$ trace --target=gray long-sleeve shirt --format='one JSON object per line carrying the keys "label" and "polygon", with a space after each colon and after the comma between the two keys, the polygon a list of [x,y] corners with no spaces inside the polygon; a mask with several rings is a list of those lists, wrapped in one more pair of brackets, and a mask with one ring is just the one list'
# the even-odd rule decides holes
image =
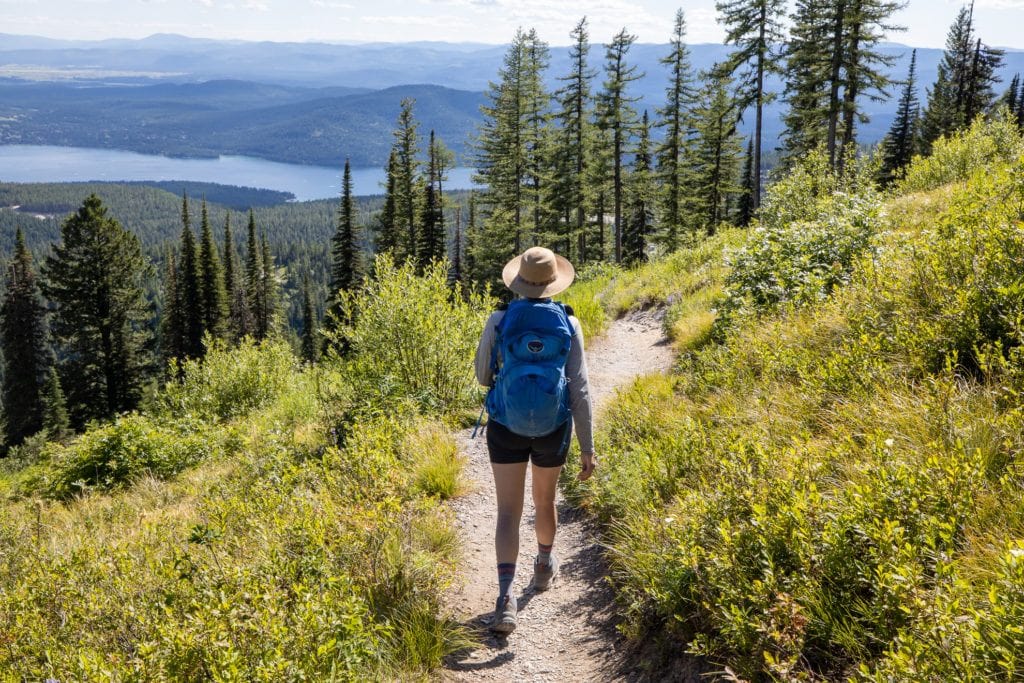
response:
{"label": "gray long-sleeve shirt", "polygon": [[[579,320],[574,316],[568,316],[574,331],[566,364],[565,371],[568,382],[570,405],[574,429],[582,452],[593,452],[592,404],[590,396],[582,330]],[[496,335],[497,326],[504,317],[505,311],[499,310],[492,314],[485,325],[475,356],[475,373],[480,384],[489,387],[493,384],[493,375],[491,367],[491,355]]]}

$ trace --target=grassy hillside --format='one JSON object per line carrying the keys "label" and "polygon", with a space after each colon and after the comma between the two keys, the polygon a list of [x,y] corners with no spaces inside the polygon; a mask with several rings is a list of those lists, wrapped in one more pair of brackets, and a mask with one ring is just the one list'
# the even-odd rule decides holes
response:
{"label": "grassy hillside", "polygon": [[[592,484],[570,487],[570,493],[603,521],[614,580],[630,635],[663,642],[671,658],[684,650],[747,679],[1008,680],[1024,677],[1024,496],[1021,492],[1024,420],[1019,397],[1024,389],[1024,143],[1015,125],[996,120],[938,146],[932,159],[916,162],[895,195],[878,195],[867,182],[869,167],[842,184],[832,181],[815,161],[775,186],[760,225],[740,248],[719,252],[728,274],[699,288],[666,286],[674,308],[716,316],[710,345],[703,334],[682,343],[677,373],[638,380],[600,421],[603,468]],[[612,281],[604,296],[630,290]]]}
{"label": "grassy hillside", "polygon": [[299,367],[285,343],[211,349],[203,364],[187,363],[181,381],[150,397],[144,410],[95,427],[67,443],[34,440],[0,463],[0,680],[286,681],[419,679],[466,639],[460,627],[439,614],[440,594],[451,579],[457,541],[449,513],[439,503],[459,490],[457,450],[443,423],[460,417],[476,396],[470,371],[471,357],[488,305],[484,300],[449,301],[443,267],[421,276],[379,260],[378,281],[350,301],[358,322],[345,333],[352,351],[345,359],[333,358],[316,367]]}

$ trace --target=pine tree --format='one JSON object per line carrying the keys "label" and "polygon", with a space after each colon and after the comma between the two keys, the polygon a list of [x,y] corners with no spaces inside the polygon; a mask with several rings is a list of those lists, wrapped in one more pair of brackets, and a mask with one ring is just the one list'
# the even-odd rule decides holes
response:
{"label": "pine tree", "polygon": [[342,181],[342,195],[337,217],[337,227],[331,242],[331,253],[332,259],[330,289],[331,310],[334,316],[341,314],[334,303],[340,292],[352,290],[360,282],[362,275],[362,264],[360,255],[358,227],[355,220],[350,162],[346,157]]}
{"label": "pine tree", "polygon": [[183,195],[182,218],[181,254],[177,269],[178,301],[181,310],[182,334],[181,350],[184,357],[191,358],[200,358],[203,354],[203,341],[204,326],[203,303],[199,257],[191,227],[187,195]]}
{"label": "pine tree", "polygon": [[278,282],[273,257],[265,234],[261,234],[260,248],[261,254],[261,262],[263,269],[261,282],[262,286],[262,293],[261,297],[263,302],[262,317],[257,323],[257,337],[262,340],[272,336],[278,325],[278,316],[280,307]]}
{"label": "pine tree", "polygon": [[692,165],[695,171],[694,198],[696,216],[707,235],[712,235],[727,215],[727,208],[730,197],[739,194],[743,189],[736,184],[741,149],[736,127],[736,116],[737,102],[729,94],[729,79],[720,73],[711,75],[702,89],[694,115],[696,137],[693,147]]}
{"label": "pine tree", "polygon": [[228,212],[225,221],[224,250],[224,286],[227,293],[229,305],[229,328],[232,339],[237,342],[253,333],[253,317],[249,308],[248,295],[246,290],[244,273],[240,271],[240,266],[233,238],[230,219],[230,212]]}
{"label": "pine tree", "polygon": [[1013,77],[1008,88],[1000,98],[998,102],[999,106],[1005,106],[1009,111],[1015,115],[1019,106],[1020,73],[1016,73]]}
{"label": "pine tree", "polygon": [[267,336],[267,307],[266,290],[264,280],[264,266],[262,252],[257,236],[254,214],[250,208],[247,230],[247,253],[245,283],[245,288],[248,295],[247,306],[251,314],[253,323],[252,332],[254,339],[261,340]]}
{"label": "pine tree", "polygon": [[8,264],[3,300],[0,304],[0,348],[4,361],[2,384],[2,395],[5,423],[4,446],[17,446],[42,428],[44,408],[43,386],[50,363],[44,308],[42,304],[30,253],[26,246],[22,231],[18,227],[13,260]]}
{"label": "pine tree", "polygon": [[659,220],[665,249],[670,252],[677,250],[681,245],[681,233],[686,222],[684,189],[686,185],[688,169],[683,164],[688,132],[687,117],[693,102],[693,86],[694,78],[689,58],[689,51],[685,43],[685,20],[683,11],[679,9],[676,14],[670,53],[659,61],[670,68],[670,78],[666,93],[666,105],[656,111],[659,117],[657,125],[665,131],[663,140],[657,149],[657,174],[661,185],[660,212]]}
{"label": "pine tree", "polygon": [[971,124],[975,116],[989,109],[994,98],[993,85],[997,80],[996,71],[1002,63],[1002,51],[985,46],[975,35],[973,20],[973,1],[969,6],[962,8],[947,35],[945,52],[939,65],[937,79],[927,96],[927,104],[921,118],[920,146],[923,153],[930,153],[932,144],[940,137],[962,129]]}
{"label": "pine tree", "polygon": [[606,59],[604,88],[599,99],[602,127],[610,132],[612,148],[614,227],[615,261],[622,263],[622,195],[623,185],[622,170],[625,152],[637,122],[637,116],[631,105],[640,98],[627,96],[627,89],[630,83],[643,77],[636,67],[627,65],[626,60],[629,50],[637,37],[622,29],[606,47]]}
{"label": "pine tree", "polygon": [[63,441],[70,433],[70,427],[65,395],[62,389],[56,366],[51,365],[48,370],[43,388],[43,404],[42,427],[45,431],[49,441]]}
{"label": "pine tree", "polygon": [[223,338],[227,331],[227,297],[219,253],[210,228],[206,201],[204,197],[201,213],[201,237],[199,253],[200,287],[202,306],[203,332],[217,338]]}
{"label": "pine tree", "polygon": [[184,327],[185,323],[181,297],[181,286],[178,279],[177,257],[173,249],[168,248],[165,257],[165,273],[163,281],[163,304],[159,330],[160,348],[165,367],[171,362],[184,357],[185,333]]}
{"label": "pine tree", "polygon": [[550,208],[545,204],[543,192],[551,178],[549,172],[552,154],[548,148],[552,138],[549,126],[551,115],[551,95],[545,90],[544,73],[548,66],[550,57],[548,45],[540,39],[535,29],[531,29],[527,34],[524,54],[522,78],[524,107],[522,144],[524,148],[525,170],[525,193],[531,215],[530,224],[530,244],[539,244],[548,233],[556,231]]}
{"label": "pine tree", "polygon": [[629,264],[639,263],[646,260],[648,246],[654,223],[654,200],[655,196],[649,135],[650,124],[648,114],[645,109],[640,125],[637,145],[634,154],[633,167],[628,179],[628,196],[623,237],[623,251],[624,261]]}
{"label": "pine tree", "polygon": [[419,145],[417,129],[419,125],[413,115],[414,98],[404,98],[401,103],[401,109],[394,135],[395,172],[394,179],[395,186],[394,195],[396,232],[399,239],[400,255],[404,258],[415,260],[417,245],[417,198],[420,194],[417,189]]}
{"label": "pine tree", "polygon": [[555,93],[559,108],[555,116],[558,122],[557,133],[558,144],[555,145],[554,176],[549,186],[549,204],[563,226],[559,232],[562,239],[560,251],[571,260],[574,240],[578,263],[585,262],[586,184],[591,142],[591,85],[596,73],[586,64],[590,49],[586,18],[582,18],[570,34],[573,40],[569,54],[571,69],[569,74],[558,79],[565,84]]}
{"label": "pine tree", "polygon": [[741,193],[739,197],[735,220],[738,227],[747,227],[754,218],[754,209],[753,198],[755,182],[754,177],[754,149],[753,138],[749,138],[748,142],[741,185]]}
{"label": "pine tree", "polygon": [[463,250],[464,256],[464,269],[465,279],[470,282],[482,282],[485,278],[479,273],[475,256],[478,229],[476,211],[476,192],[472,189],[469,194],[467,212],[467,222],[465,230],[464,246]]}
{"label": "pine tree", "polygon": [[386,171],[385,190],[383,206],[376,219],[374,249],[378,253],[395,253],[398,248],[400,241],[398,230],[395,197],[396,192],[397,156],[393,148],[390,153]]}
{"label": "pine tree", "polygon": [[529,36],[519,29],[503,59],[498,81],[490,83],[485,95],[486,104],[480,108],[484,118],[477,138],[474,181],[486,188],[479,196],[479,233],[473,241],[472,253],[479,281],[500,286],[501,269],[506,261],[521,250],[528,230],[524,208],[526,194],[524,186],[530,164],[525,140],[530,100],[525,73],[529,59]]}
{"label": "pine tree", "polygon": [[456,205],[454,216],[455,219],[453,241],[451,247],[449,259],[450,265],[448,282],[451,286],[461,285],[465,280],[465,275],[463,263],[464,243],[462,228],[462,209],[461,205]]}
{"label": "pine tree", "polygon": [[763,120],[763,107],[773,99],[773,94],[766,90],[766,76],[781,73],[779,56],[776,51],[782,40],[781,22],[787,6],[784,0],[720,0],[715,4],[720,16],[719,22],[727,27],[726,44],[735,44],[737,48],[724,65],[725,73],[734,77],[741,67],[746,69],[740,76],[738,82],[740,115],[752,105],[755,109],[755,119],[753,135],[752,177],[753,181],[750,199],[754,213],[760,208],[761,186],[760,188]]}
{"label": "pine tree", "polygon": [[832,52],[828,49],[831,44],[822,37],[829,35],[833,25],[829,8],[830,0],[797,0],[785,57],[788,76],[785,87],[785,97],[789,107],[783,117],[785,127],[782,137],[783,156],[787,164],[803,158],[826,141],[829,116],[829,96]]}
{"label": "pine tree", "polygon": [[844,25],[846,29],[842,38],[842,52],[841,59],[844,73],[841,109],[842,114],[840,148],[843,152],[836,158],[836,168],[842,174],[845,159],[855,143],[855,127],[857,122],[866,122],[867,118],[858,105],[858,98],[866,96],[876,101],[888,99],[887,89],[891,83],[888,74],[894,58],[878,50],[878,44],[886,35],[904,28],[889,23],[890,17],[906,5],[902,0],[846,0]]}
{"label": "pine tree", "polygon": [[888,186],[897,178],[901,170],[908,165],[913,155],[916,141],[919,115],[919,104],[916,92],[916,50],[913,50],[907,80],[905,81],[896,116],[888,133],[881,143],[882,155],[882,162],[879,172],[879,178],[882,186]]}
{"label": "pine tree", "polygon": [[303,360],[311,364],[315,363],[318,353],[318,347],[316,335],[316,321],[310,293],[309,279],[307,274],[303,281],[303,324],[301,348],[301,352]]}
{"label": "pine tree", "polygon": [[1017,121],[1019,126],[1024,130],[1024,83],[1022,83],[1018,98],[1016,113]]}
{"label": "pine tree", "polygon": [[447,233],[444,217],[444,207],[443,184],[447,180],[448,172],[454,161],[454,156],[440,139],[435,138],[435,132],[431,130],[429,139],[427,172],[421,213],[417,264],[421,270],[425,270],[432,262],[444,259],[446,252]]}
{"label": "pine tree", "polygon": [[149,270],[138,239],[110,216],[98,196],[90,195],[76,213],[65,221],[61,229],[61,241],[46,260],[43,292],[54,306],[53,331],[60,352],[62,385],[67,394],[72,423],[79,427],[92,418],[102,419],[136,407],[141,397],[142,388],[152,369],[150,350],[151,335],[147,322],[150,308],[143,295],[142,283]]}

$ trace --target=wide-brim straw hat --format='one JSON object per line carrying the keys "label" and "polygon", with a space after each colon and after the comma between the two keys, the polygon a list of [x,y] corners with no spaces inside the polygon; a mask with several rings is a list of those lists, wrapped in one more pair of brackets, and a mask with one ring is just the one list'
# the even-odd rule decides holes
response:
{"label": "wide-brim straw hat", "polygon": [[503,269],[503,281],[510,290],[527,298],[542,298],[554,296],[568,288],[574,280],[575,270],[572,264],[565,258],[546,248],[540,247],[531,247],[522,254],[509,261]]}

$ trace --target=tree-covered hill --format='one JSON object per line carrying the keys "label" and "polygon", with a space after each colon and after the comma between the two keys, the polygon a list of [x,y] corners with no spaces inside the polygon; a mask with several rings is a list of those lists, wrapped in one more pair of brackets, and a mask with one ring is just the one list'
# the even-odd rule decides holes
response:
{"label": "tree-covered hill", "polygon": [[481,94],[428,85],[410,85],[372,91],[350,88],[309,89],[233,81],[205,83],[83,87],[69,84],[44,84],[0,83],[0,144],[41,144],[119,149],[171,156],[215,157],[222,154],[237,154],[294,163],[336,166],[344,155],[357,167],[385,165],[392,124],[403,98],[415,97],[422,126],[433,129],[461,156],[468,151],[467,144],[480,119],[479,106],[484,101]]}

